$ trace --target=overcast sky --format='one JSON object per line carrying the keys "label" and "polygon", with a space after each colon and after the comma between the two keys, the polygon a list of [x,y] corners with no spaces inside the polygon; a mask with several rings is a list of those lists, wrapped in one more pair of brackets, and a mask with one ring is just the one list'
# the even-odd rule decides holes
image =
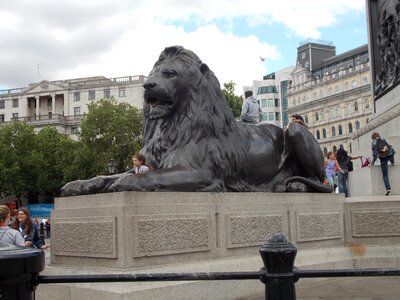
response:
{"label": "overcast sky", "polygon": [[[95,76],[117,77],[131,75],[147,75],[161,52],[166,46],[181,45],[195,52],[214,72],[222,84],[231,80],[237,84],[237,93],[241,94],[243,85],[249,85],[261,76],[295,64],[296,49],[301,41],[310,38],[332,41],[340,53],[367,43],[367,30],[365,15],[365,0],[280,0],[203,0],[199,1],[181,0],[62,0],[0,0],[0,89],[17,88],[45,79],[53,80]],[[266,58],[265,62],[260,62],[260,56]]]}

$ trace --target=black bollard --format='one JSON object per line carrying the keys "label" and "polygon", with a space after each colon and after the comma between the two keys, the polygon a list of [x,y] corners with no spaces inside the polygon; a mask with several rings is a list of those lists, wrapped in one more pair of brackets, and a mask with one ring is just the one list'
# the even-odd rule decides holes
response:
{"label": "black bollard", "polygon": [[13,299],[26,300],[32,300],[36,298],[34,293],[35,287],[32,283],[40,271],[44,270],[45,264],[45,256],[43,251],[36,249],[25,247],[19,247],[0,241],[0,299],[5,299],[9,300]]}
{"label": "black bollard", "polygon": [[287,241],[286,237],[280,233],[275,233],[259,250],[264,264],[264,268],[267,272],[266,280],[261,280],[266,284],[265,299],[272,300],[296,300],[295,283],[296,280],[293,273],[294,263],[295,257],[297,253],[297,248]]}

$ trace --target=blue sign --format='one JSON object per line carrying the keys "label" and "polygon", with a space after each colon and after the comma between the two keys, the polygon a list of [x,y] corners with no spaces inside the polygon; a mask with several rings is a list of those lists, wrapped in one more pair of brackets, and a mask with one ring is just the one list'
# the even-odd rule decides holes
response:
{"label": "blue sign", "polygon": [[54,208],[54,204],[29,204],[28,207],[30,211],[31,215],[31,217],[36,218],[38,217],[49,218],[51,213]]}

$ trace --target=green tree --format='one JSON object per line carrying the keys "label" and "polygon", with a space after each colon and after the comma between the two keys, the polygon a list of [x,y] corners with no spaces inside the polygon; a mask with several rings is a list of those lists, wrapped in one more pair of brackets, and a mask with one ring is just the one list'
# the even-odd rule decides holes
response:
{"label": "green tree", "polygon": [[40,131],[36,136],[37,141],[36,146],[38,155],[40,156],[41,164],[40,172],[38,178],[38,193],[44,195],[47,200],[51,200],[56,196],[58,196],[60,189],[66,182],[64,175],[64,168],[68,166],[71,162],[67,162],[68,155],[71,151],[74,143],[71,139],[60,133],[53,127],[46,127]]}
{"label": "green tree", "polygon": [[222,90],[223,94],[225,97],[228,103],[235,118],[239,118],[240,117],[243,101],[242,97],[238,96],[234,93],[236,84],[232,81],[227,82],[229,83],[224,83],[224,87]]}
{"label": "green tree", "polygon": [[113,158],[116,172],[124,172],[127,166],[131,164],[131,159],[132,155],[140,150],[141,146],[141,138],[143,115],[138,109],[133,107],[126,103],[118,103],[113,99],[103,99],[88,105],[88,114],[82,119],[80,139],[84,146],[81,150],[84,150],[83,156],[88,155],[93,161],[92,163],[91,176],[108,173],[107,166],[109,160]]}
{"label": "green tree", "polygon": [[15,195],[19,201],[23,194],[35,194],[38,190],[38,181],[37,179],[41,170],[42,161],[40,153],[37,152],[36,139],[33,127],[21,122],[14,122],[0,129],[0,163],[2,171],[0,173],[1,191],[9,195]]}

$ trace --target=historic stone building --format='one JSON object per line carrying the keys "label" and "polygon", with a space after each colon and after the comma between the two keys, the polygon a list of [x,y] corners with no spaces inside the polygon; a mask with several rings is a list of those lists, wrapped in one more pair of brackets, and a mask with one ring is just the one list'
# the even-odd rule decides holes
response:
{"label": "historic stone building", "polygon": [[[352,152],[351,134],[367,123],[373,112],[373,103],[371,87],[371,78],[368,51],[368,46],[364,45],[336,56],[334,47],[331,43],[307,41],[298,47],[297,60],[297,65],[292,74],[288,95],[288,115],[296,113],[303,116],[310,130],[318,141],[325,155],[330,150],[336,151],[342,144],[347,151]],[[371,149],[365,149],[368,154]]]}
{"label": "historic stone building", "polygon": [[87,112],[89,103],[96,100],[113,98],[120,102],[126,102],[135,107],[142,109],[143,105],[143,84],[145,80],[144,75],[113,78],[106,78],[102,76],[66,80],[50,81],[44,80],[38,83],[34,83],[22,88],[4,90],[0,90],[0,126],[16,120],[24,121],[28,124],[33,125],[37,131],[44,127],[53,126],[60,132],[75,138],[79,130],[80,119]]}

